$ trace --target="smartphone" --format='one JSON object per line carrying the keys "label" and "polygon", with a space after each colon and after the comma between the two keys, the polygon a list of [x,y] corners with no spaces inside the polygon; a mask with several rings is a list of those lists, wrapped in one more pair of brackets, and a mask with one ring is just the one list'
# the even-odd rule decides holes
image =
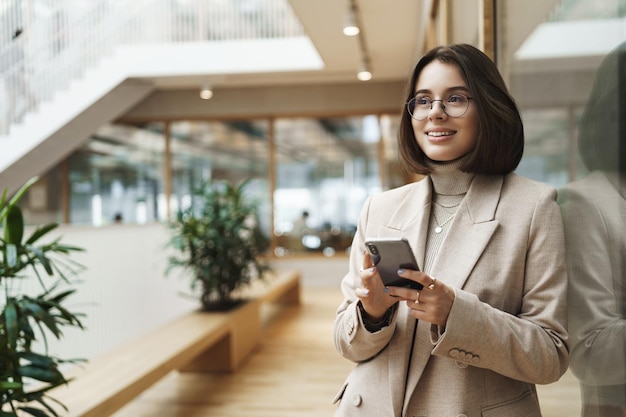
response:
{"label": "smartphone", "polygon": [[409,287],[420,291],[423,287],[420,283],[397,276],[398,269],[405,268],[403,269],[419,270],[412,250],[407,240],[403,238],[372,238],[366,240],[365,245],[372,259],[385,286]]}

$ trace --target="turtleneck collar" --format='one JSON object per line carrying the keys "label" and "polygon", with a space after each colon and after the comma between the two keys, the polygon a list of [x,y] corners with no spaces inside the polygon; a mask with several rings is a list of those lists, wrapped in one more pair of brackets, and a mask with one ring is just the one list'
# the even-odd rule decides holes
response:
{"label": "turtleneck collar", "polygon": [[465,157],[453,161],[447,162],[440,162],[429,160],[428,164],[433,170],[430,176],[433,185],[434,193],[441,195],[461,195],[467,193],[471,183],[475,175],[474,173],[468,173],[464,172],[459,169],[465,158]]}

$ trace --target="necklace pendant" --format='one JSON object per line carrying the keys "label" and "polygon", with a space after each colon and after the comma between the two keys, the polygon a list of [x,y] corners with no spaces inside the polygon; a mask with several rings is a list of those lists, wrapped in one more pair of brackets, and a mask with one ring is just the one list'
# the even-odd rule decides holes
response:
{"label": "necklace pendant", "polygon": [[438,234],[442,232],[442,230],[443,230],[441,226],[436,226],[434,230],[436,234],[437,233]]}

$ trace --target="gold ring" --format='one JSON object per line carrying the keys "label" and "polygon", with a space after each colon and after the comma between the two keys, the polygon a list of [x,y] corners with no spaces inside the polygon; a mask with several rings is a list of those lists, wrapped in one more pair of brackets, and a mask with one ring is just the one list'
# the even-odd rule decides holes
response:
{"label": "gold ring", "polygon": [[420,293],[421,292],[417,291],[417,295],[415,301],[416,304],[419,304],[420,303],[419,299]]}
{"label": "gold ring", "polygon": [[428,285],[428,289],[430,290],[434,290],[435,288],[436,278],[432,278],[432,281],[430,285]]}

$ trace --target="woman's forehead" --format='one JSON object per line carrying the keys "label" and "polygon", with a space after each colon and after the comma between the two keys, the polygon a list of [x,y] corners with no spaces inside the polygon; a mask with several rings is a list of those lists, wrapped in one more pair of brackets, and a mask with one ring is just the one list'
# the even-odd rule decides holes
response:
{"label": "woman's forehead", "polygon": [[435,60],[424,67],[416,80],[415,91],[439,92],[443,92],[459,90],[463,90],[467,91],[468,89],[459,69],[456,65]]}

